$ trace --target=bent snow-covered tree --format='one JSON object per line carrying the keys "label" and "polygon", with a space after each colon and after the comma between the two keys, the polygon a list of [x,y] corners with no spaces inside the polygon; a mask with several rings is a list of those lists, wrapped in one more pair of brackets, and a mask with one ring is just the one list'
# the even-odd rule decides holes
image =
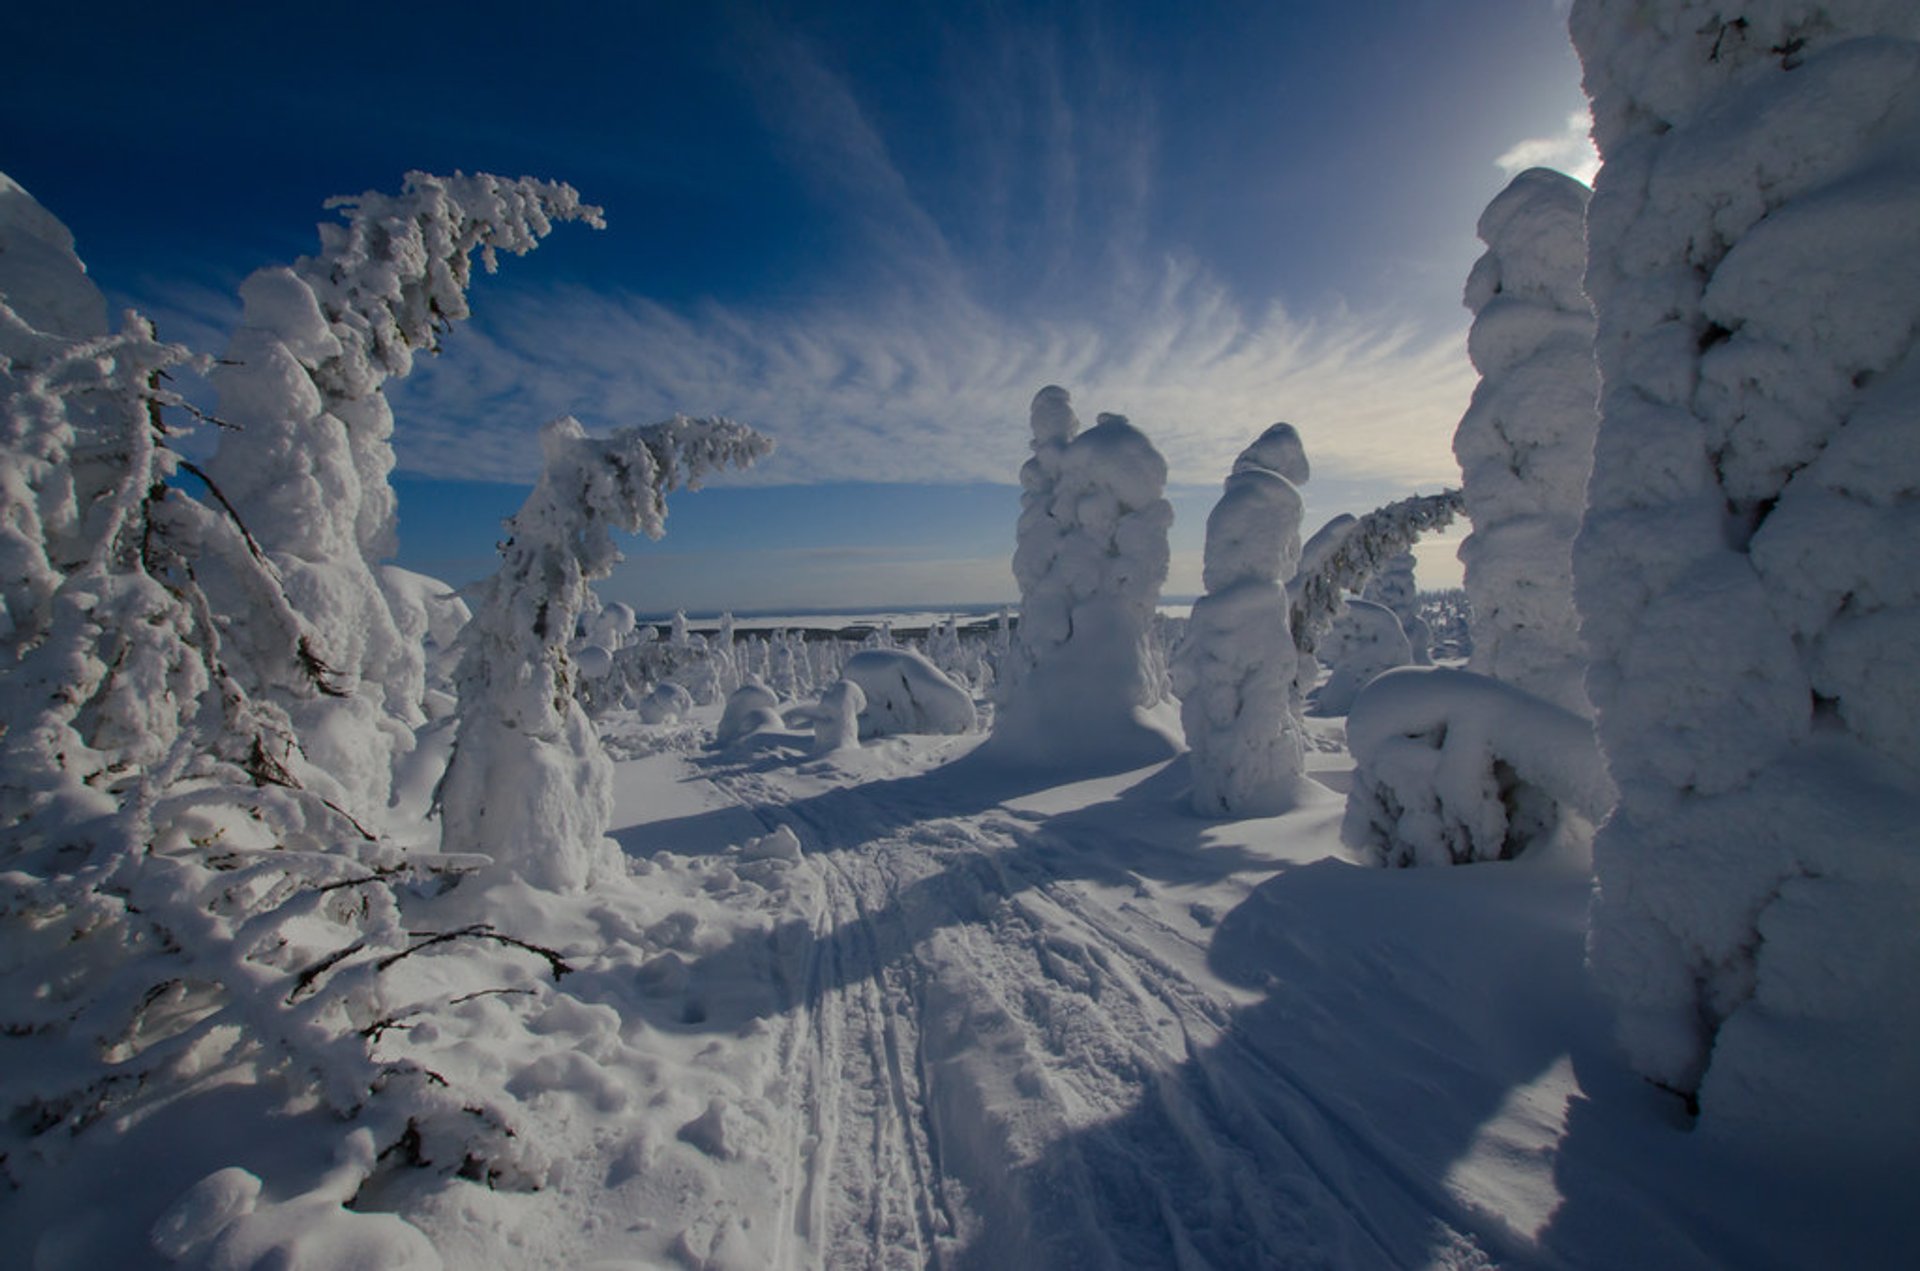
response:
{"label": "bent snow-covered tree", "polygon": [[1162,699],[1162,676],[1149,645],[1150,626],[1169,565],[1168,531],[1173,513],[1163,494],[1168,467],[1151,442],[1122,416],[1102,414],[1095,427],[1081,433],[1067,390],[1051,385],[1038,392],[1030,409],[1033,455],[1021,469],[1022,502],[1013,567],[1022,594],[1018,638],[996,690],[998,708],[985,753],[1016,762],[1062,768],[1134,766],[1170,756],[1175,743],[1144,713]]}
{"label": "bent snow-covered tree", "polygon": [[1446,490],[1434,495],[1413,496],[1374,510],[1332,535],[1336,523],[1330,521],[1308,546],[1314,549],[1325,534],[1334,539],[1330,546],[1318,547],[1290,585],[1291,621],[1296,647],[1304,654],[1312,654],[1319,639],[1342,608],[1346,594],[1363,588],[1368,580],[1425,534],[1445,529],[1465,508],[1460,490]]}
{"label": "bent snow-covered tree", "polygon": [[[434,351],[445,328],[468,315],[466,297],[475,253],[491,271],[500,252],[527,253],[561,220],[601,221],[568,185],[479,174],[442,177],[414,172],[397,196],[374,192],[330,201],[347,219],[320,227],[322,251],[286,267],[263,269],[244,282],[242,322],[213,378],[227,430],[207,467],[209,476],[276,564],[295,606],[313,623],[314,653],[329,669],[343,695],[321,705],[285,700],[317,762],[336,774],[365,807],[385,804],[394,751],[409,744],[407,729],[421,722],[424,674],[420,647],[400,635],[371,564],[394,550],[393,419],[382,386],[410,372],[415,354]],[[227,607],[217,576],[208,580],[218,606]],[[250,639],[244,624],[231,633],[238,644]]]}
{"label": "bent snow-covered tree", "polygon": [[772,449],[772,441],[733,420],[677,418],[663,423],[630,427],[596,439],[570,417],[552,422],[541,433],[545,465],[536,489],[509,523],[500,569],[477,591],[473,618],[461,635],[459,731],[440,793],[444,843],[450,850],[486,853],[497,868],[546,889],[570,891],[584,887],[612,845],[604,836],[611,814],[612,765],[574,692],[569,648],[593,579],[606,576],[621,559],[611,532],[663,534],[668,490],[698,486],[706,475],[727,466],[747,467]]}
{"label": "bent snow-covered tree", "polygon": [[1597,838],[1591,965],[1617,1007],[1622,1039],[1642,1074],[1696,1097],[1706,1127],[1842,1153],[1908,1149],[1920,1136],[1920,1087],[1911,1078],[1920,1043],[1920,874],[1913,827],[1920,802],[1920,582],[1912,545],[1920,514],[1920,343],[1920,6],[1872,0],[1726,5],[1576,0],[1571,17],[1604,164],[1589,208],[1587,289],[1594,302],[1603,393],[1588,512],[1574,553],[1576,595],[1594,662],[1587,681],[1619,804]]}
{"label": "bent snow-covered tree", "polygon": [[1482,377],[1452,442],[1463,473],[1462,491],[1474,530],[1458,549],[1471,606],[1472,668],[1581,714],[1589,711],[1584,686],[1586,659],[1574,605],[1571,556],[1591,468],[1598,388],[1591,307],[1582,289],[1588,188],[1556,171],[1534,168],[1521,173],[1487,206],[1477,228],[1488,249],[1469,274],[1464,302],[1475,315],[1468,350]]}
{"label": "bent snow-covered tree", "polygon": [[1297,657],[1289,627],[1289,608],[1284,583],[1300,562],[1302,502],[1297,486],[1307,480],[1311,469],[1295,428],[1277,422],[1240,455],[1207,522],[1203,563],[1204,596],[1195,603],[1184,637],[1173,658],[1170,674],[1191,756],[1192,798],[1195,809],[1208,816],[1270,816],[1290,806],[1305,761],[1293,689]]}

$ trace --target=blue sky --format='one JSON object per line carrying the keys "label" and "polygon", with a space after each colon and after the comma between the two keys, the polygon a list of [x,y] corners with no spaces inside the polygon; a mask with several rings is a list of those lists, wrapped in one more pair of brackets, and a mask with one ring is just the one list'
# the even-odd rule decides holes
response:
{"label": "blue sky", "polygon": [[[535,473],[538,426],[562,412],[600,428],[686,413],[728,413],[778,438],[781,449],[750,476],[673,500],[667,539],[636,543],[605,593],[647,611],[996,602],[1014,597],[1009,561],[1028,399],[1043,383],[1065,384],[1087,422],[1100,410],[1128,414],[1169,458],[1176,515],[1172,593],[1196,588],[1203,520],[1233,453],[1276,418],[1298,425],[1314,462],[1308,523],[1457,480],[1448,442],[1472,386],[1458,292],[1477,251],[1473,221],[1517,163],[1582,163],[1578,71],[1555,0],[1269,0],[1265,3],[843,4],[257,5],[69,6],[13,16],[0,55],[0,165],[66,221],[109,297],[155,315],[165,334],[219,351],[246,273],[312,251],[328,195],[397,187],[406,169],[489,171],[566,179],[608,212],[604,232],[571,225],[475,288],[474,315],[415,376],[394,386],[403,562],[463,582],[487,570],[492,541]],[[1457,579],[1445,546],[1423,557],[1423,582]]]}

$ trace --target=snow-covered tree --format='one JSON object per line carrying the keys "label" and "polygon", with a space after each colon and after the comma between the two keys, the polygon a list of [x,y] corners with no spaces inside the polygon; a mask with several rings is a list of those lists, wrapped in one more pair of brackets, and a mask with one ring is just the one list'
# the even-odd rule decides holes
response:
{"label": "snow-covered tree", "polygon": [[1330,667],[1331,673],[1314,695],[1314,713],[1325,715],[1346,715],[1359,692],[1376,677],[1389,670],[1413,663],[1413,650],[1396,615],[1384,605],[1354,597],[1347,601],[1316,646],[1316,655]]}
{"label": "snow-covered tree", "polygon": [[1190,753],[1194,809],[1210,817],[1275,815],[1291,803],[1304,759],[1294,686],[1297,658],[1289,625],[1289,607],[1283,582],[1298,567],[1303,506],[1297,486],[1309,479],[1309,464],[1295,428],[1276,422],[1239,456],[1207,523],[1203,563],[1204,596],[1196,602],[1170,670]]}
{"label": "snow-covered tree", "polygon": [[[447,326],[468,315],[466,297],[475,253],[490,272],[500,252],[529,252],[558,220],[601,221],[569,185],[482,175],[441,177],[408,173],[400,195],[372,193],[330,201],[346,221],[320,226],[322,250],[289,266],[259,270],[242,285],[242,321],[213,377],[226,430],[206,471],[275,564],[296,607],[313,625],[313,653],[329,670],[342,695],[322,703],[283,699],[315,756],[367,807],[385,803],[393,753],[411,744],[406,729],[421,722],[424,687],[420,648],[399,632],[372,567],[395,547],[392,420],[383,385],[410,372],[416,353],[435,351]],[[238,613],[219,576],[208,577],[217,607]],[[252,635],[243,621],[230,632],[243,647]]]}
{"label": "snow-covered tree", "polygon": [[1587,291],[1594,302],[1602,396],[1588,510],[1574,556],[1576,595],[1593,661],[1587,684],[1620,803],[1597,837],[1591,965],[1618,1009],[1622,1040],[1646,1076],[1697,1098],[1707,1126],[1859,1154],[1875,1146],[1907,1148],[1920,1136],[1920,1087],[1911,1078],[1920,1043],[1920,867],[1913,827],[1920,796],[1920,574],[1911,547],[1920,517],[1920,447],[1914,443],[1920,356],[1920,7],[1883,0],[1725,4],[1576,0],[1571,19],[1604,164],[1589,207]]}
{"label": "snow-covered tree", "polygon": [[1419,612],[1416,557],[1409,547],[1387,559],[1361,591],[1361,598],[1380,605],[1393,613],[1409,643],[1412,661],[1417,665],[1427,665],[1431,663],[1430,648],[1431,635]]}
{"label": "snow-covered tree", "polygon": [[1434,495],[1415,496],[1383,506],[1347,525],[1332,520],[1303,548],[1303,563],[1289,587],[1295,644],[1304,653],[1313,653],[1319,638],[1342,608],[1346,594],[1359,590],[1386,564],[1405,551],[1423,534],[1445,529],[1465,507],[1459,490],[1446,490]]}
{"label": "snow-covered tree", "polygon": [[551,891],[579,891],[613,847],[604,836],[611,812],[611,765],[588,718],[574,696],[568,650],[593,579],[606,576],[621,559],[611,532],[663,534],[668,490],[698,486],[707,474],[729,465],[746,467],[772,449],[768,438],[726,419],[681,418],[591,438],[572,417],[553,421],[541,433],[545,465],[535,490],[510,522],[501,567],[475,594],[474,617],[463,631],[458,736],[439,799],[448,849],[485,853],[503,870]]}
{"label": "snow-covered tree", "polygon": [[1473,531],[1458,550],[1472,607],[1473,669],[1580,713],[1589,711],[1584,688],[1586,660],[1573,599],[1571,555],[1591,470],[1598,390],[1592,312],[1584,293],[1586,186],[1556,171],[1533,168],[1521,173],[1488,205],[1478,224],[1487,249],[1467,279],[1464,303],[1475,314],[1468,350],[1482,378],[1453,438]]}
{"label": "snow-covered tree", "polygon": [[1167,464],[1147,438],[1121,416],[1102,414],[1093,428],[1081,433],[1067,390],[1049,385],[1035,396],[1030,413],[1033,455],[1021,469],[1022,504],[1012,568],[1022,593],[1017,642],[996,686],[998,709],[986,753],[1026,764],[1065,768],[1143,764],[1172,754],[1173,742],[1145,712],[1162,700],[1164,675],[1152,655],[1148,636],[1169,563],[1168,533],[1173,511],[1163,496]]}

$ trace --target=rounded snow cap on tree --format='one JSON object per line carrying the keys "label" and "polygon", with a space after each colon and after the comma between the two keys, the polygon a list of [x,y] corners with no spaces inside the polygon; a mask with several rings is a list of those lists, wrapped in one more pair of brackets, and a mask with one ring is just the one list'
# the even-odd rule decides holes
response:
{"label": "rounded snow cap on tree", "polygon": [[1585,264],[1585,213],[1591,190],[1579,181],[1554,169],[1532,168],[1521,172],[1487,205],[1477,224],[1477,234],[1489,249],[1471,271],[1462,302],[1477,315],[1496,294],[1517,295],[1576,312],[1587,307],[1581,285]]}
{"label": "rounded snow cap on tree", "polygon": [[1238,473],[1254,468],[1263,469],[1277,474],[1296,485],[1305,484],[1309,479],[1310,467],[1301,438],[1293,426],[1284,422],[1275,422],[1236,458],[1232,471]]}
{"label": "rounded snow cap on tree", "polygon": [[1034,446],[1053,445],[1064,445],[1071,441],[1079,429],[1079,422],[1072,408],[1069,391],[1057,385],[1048,385],[1037,392],[1031,404],[1030,419]]}
{"label": "rounded snow cap on tree", "polygon": [[1242,581],[1279,582],[1290,576],[1299,563],[1299,526],[1303,511],[1302,500],[1295,486],[1278,472],[1258,465],[1237,470],[1227,478],[1223,495],[1207,518],[1203,564],[1203,584],[1210,595]]}

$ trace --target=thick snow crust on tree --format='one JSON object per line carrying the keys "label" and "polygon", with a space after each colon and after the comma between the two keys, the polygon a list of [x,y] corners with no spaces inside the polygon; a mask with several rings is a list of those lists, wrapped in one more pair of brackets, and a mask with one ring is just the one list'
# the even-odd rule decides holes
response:
{"label": "thick snow crust on tree", "polygon": [[1462,492],[1474,530],[1458,549],[1472,608],[1473,669],[1580,713],[1589,712],[1584,686],[1586,659],[1573,598],[1572,553],[1591,471],[1598,393],[1591,306],[1584,295],[1586,186],[1556,171],[1532,168],[1517,175],[1483,212],[1477,228],[1488,249],[1472,268],[1463,298],[1474,315],[1468,350],[1482,378],[1452,442],[1463,473]]}
{"label": "thick snow crust on tree", "polygon": [[546,890],[577,891],[615,858],[605,832],[611,810],[611,766],[590,720],[575,697],[569,648],[595,578],[605,577],[621,559],[611,534],[616,530],[658,538],[664,531],[667,491],[682,486],[697,487],[706,475],[727,466],[746,467],[772,449],[769,439],[728,419],[682,418],[592,437],[570,416],[550,423],[541,433],[545,465],[537,486],[510,522],[500,570],[476,592],[477,609],[461,635],[459,730],[441,793],[444,844],[456,851],[487,854],[496,866]]}
{"label": "thick snow crust on tree", "polygon": [[1154,660],[1149,635],[1168,566],[1172,507],[1163,497],[1168,466],[1149,440],[1122,416],[1102,414],[1094,427],[1081,433],[1066,390],[1050,385],[1036,395],[1030,411],[1033,455],[1021,468],[1022,504],[1012,567],[1022,595],[1017,644],[996,687],[997,709],[986,753],[1008,761],[1059,768],[1135,766],[1167,757],[1177,745],[1147,712],[1164,698],[1164,671]]}
{"label": "thick snow crust on tree", "polygon": [[1567,813],[1577,814],[1588,827],[1604,816],[1612,800],[1590,720],[1484,675],[1447,668],[1406,668],[1381,674],[1358,693],[1347,716],[1347,739],[1355,764],[1342,831],[1343,840],[1388,866],[1426,866],[1512,859],[1560,831]]}
{"label": "thick snow crust on tree", "polygon": [[1172,687],[1181,704],[1181,720],[1191,754],[1192,800],[1196,810],[1208,816],[1267,816],[1291,805],[1303,765],[1301,726],[1294,697],[1297,656],[1289,626],[1289,606],[1283,582],[1298,568],[1303,503],[1296,485],[1309,477],[1309,466],[1296,429],[1277,422],[1240,455],[1207,522],[1203,562],[1204,595],[1196,602],[1170,667]]}
{"label": "thick snow crust on tree", "polygon": [[901,734],[959,734],[973,731],[979,722],[971,695],[924,656],[913,649],[864,649],[848,659],[843,670],[844,679],[859,687],[863,702],[857,712],[861,737]]}
{"label": "thick snow crust on tree", "polygon": [[1576,592],[1594,662],[1588,684],[1620,806],[1596,839],[1592,967],[1619,1009],[1622,1039],[1643,1074],[1698,1097],[1708,1126],[1844,1149],[1909,1145],[1920,1136],[1920,1089],[1910,1077],[1920,1046],[1920,1006],[1907,988],[1920,978],[1920,867],[1911,826],[1920,774],[1920,574],[1910,549],[1920,517],[1920,447],[1914,445],[1920,366],[1920,8],[1904,2],[1748,3],[1734,16],[1715,4],[1578,0],[1571,15],[1604,163],[1589,210],[1587,289],[1595,305],[1603,396],[1587,517],[1574,554]]}
{"label": "thick snow crust on tree", "polygon": [[[70,339],[96,338],[109,333],[106,299],[89,279],[68,228],[11,178],[0,172],[0,294],[26,326],[47,335]],[[10,358],[21,356],[10,347],[0,351]]]}
{"label": "thick snow crust on tree", "polygon": [[[486,175],[442,177],[410,172],[399,195],[372,193],[330,201],[346,221],[320,226],[322,251],[291,266],[259,270],[242,284],[242,321],[212,377],[226,430],[206,472],[273,560],[296,607],[316,624],[311,647],[344,695],[317,702],[286,702],[321,765],[345,779],[357,804],[374,808],[385,801],[392,756],[408,746],[407,729],[421,722],[424,674],[419,647],[398,630],[372,566],[395,549],[392,418],[382,386],[410,372],[415,352],[434,351],[445,328],[468,315],[466,294],[475,253],[491,272],[501,251],[524,255],[561,220],[601,220],[567,185]],[[232,634],[242,644],[249,638],[244,626]]]}

